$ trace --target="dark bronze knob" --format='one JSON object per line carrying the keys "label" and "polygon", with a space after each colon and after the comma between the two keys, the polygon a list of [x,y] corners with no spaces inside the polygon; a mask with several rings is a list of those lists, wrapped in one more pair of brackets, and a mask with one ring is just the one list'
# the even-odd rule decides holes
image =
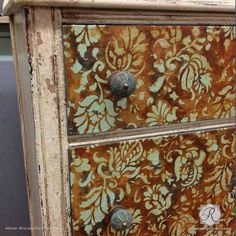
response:
{"label": "dark bronze knob", "polygon": [[121,98],[128,97],[132,94],[134,93],[136,86],[136,81],[134,77],[130,72],[126,71],[119,71],[110,75],[110,76],[108,79],[108,84],[110,88],[111,93],[116,96]]}
{"label": "dark bronze knob", "polygon": [[129,228],[132,222],[132,216],[127,210],[120,206],[115,208],[114,208],[111,213],[111,225],[114,230],[119,231],[124,231]]}

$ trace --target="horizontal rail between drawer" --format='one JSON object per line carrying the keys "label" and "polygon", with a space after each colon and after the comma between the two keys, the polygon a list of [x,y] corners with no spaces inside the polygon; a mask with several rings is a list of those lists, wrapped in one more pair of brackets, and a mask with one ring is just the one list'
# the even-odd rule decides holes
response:
{"label": "horizontal rail between drawer", "polygon": [[62,10],[62,23],[65,24],[112,24],[117,25],[123,24],[127,25],[134,24],[151,25],[155,24],[160,25],[164,25],[168,24],[173,25],[235,25],[235,18],[234,13],[230,13],[200,12],[195,12],[165,11],[154,11],[132,10],[125,10],[119,11],[115,10],[97,9],[66,9],[68,8]]}
{"label": "horizontal rail between drawer", "polygon": [[226,119],[221,119],[202,121],[193,122],[176,124],[144,128],[130,129],[115,131],[104,133],[89,134],[81,135],[77,135],[69,136],[69,147],[81,147],[93,144],[104,144],[122,142],[120,141],[135,140],[156,137],[177,135],[180,134],[192,133],[202,131],[207,131],[221,129],[230,128],[234,128],[236,123],[234,118],[228,118]]}

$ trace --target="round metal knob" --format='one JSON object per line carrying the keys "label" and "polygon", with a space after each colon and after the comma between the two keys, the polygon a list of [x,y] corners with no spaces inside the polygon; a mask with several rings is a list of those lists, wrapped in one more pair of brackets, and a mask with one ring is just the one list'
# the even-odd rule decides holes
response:
{"label": "round metal knob", "polygon": [[126,210],[122,207],[117,207],[113,209],[111,213],[111,225],[114,230],[119,231],[124,231],[129,228],[132,222],[132,215]]}
{"label": "round metal knob", "polygon": [[108,84],[110,88],[111,93],[116,96],[121,98],[128,97],[132,94],[134,93],[136,86],[136,81],[134,77],[130,72],[126,71],[120,71],[118,72],[112,73],[108,79]]}

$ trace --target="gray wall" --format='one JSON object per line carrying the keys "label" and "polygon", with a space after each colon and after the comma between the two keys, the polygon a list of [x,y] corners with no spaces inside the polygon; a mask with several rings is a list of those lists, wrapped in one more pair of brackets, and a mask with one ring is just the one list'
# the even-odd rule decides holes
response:
{"label": "gray wall", "polygon": [[[8,25],[0,25],[0,236],[30,236],[30,231],[21,229],[18,227],[30,227],[29,219],[27,198],[25,178],[24,171],[24,167],[22,147],[20,128],[19,115],[17,101],[14,67],[11,54],[9,30]],[[0,0],[0,9],[1,7],[2,0]]]}
{"label": "gray wall", "polygon": [[29,232],[17,230],[6,230],[6,227],[12,227],[29,226],[29,222],[27,198],[26,189],[23,158],[21,138],[19,123],[19,116],[17,104],[16,89],[14,74],[14,69],[12,61],[0,61],[0,110],[1,108],[0,117],[0,235],[8,235],[12,236],[17,235],[30,235]]}
{"label": "gray wall", "polygon": [[2,13],[2,5],[4,0],[0,0],[0,13]]}

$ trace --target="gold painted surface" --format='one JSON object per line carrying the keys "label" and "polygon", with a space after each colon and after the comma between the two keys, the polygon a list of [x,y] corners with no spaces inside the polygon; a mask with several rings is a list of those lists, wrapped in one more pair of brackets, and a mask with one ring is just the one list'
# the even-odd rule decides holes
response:
{"label": "gold painted surface", "polygon": [[[85,148],[70,148],[70,172],[71,192],[73,236],[92,235],[143,236],[170,235],[183,236],[202,235],[206,236],[225,235],[235,235],[235,209],[235,140],[235,128],[215,131],[148,139],[137,141],[130,141],[107,145],[96,145]],[[122,205],[133,214],[133,222],[129,230],[122,233],[116,232],[112,229],[109,220],[109,212],[115,205]],[[218,205],[221,212],[220,223],[212,226],[205,226],[200,223],[199,212],[200,207],[209,204]]]}
{"label": "gold painted surface", "polygon": [[[67,93],[67,108],[69,133],[80,134],[102,132],[121,129],[156,126],[171,123],[178,123],[212,119],[233,117],[235,113],[235,40],[234,27],[228,26],[217,27],[209,26],[141,26],[67,25],[63,27],[63,32]],[[136,91],[131,97],[120,99],[111,94],[107,83],[107,79],[111,73],[121,70],[128,70],[135,76],[137,83]]]}

